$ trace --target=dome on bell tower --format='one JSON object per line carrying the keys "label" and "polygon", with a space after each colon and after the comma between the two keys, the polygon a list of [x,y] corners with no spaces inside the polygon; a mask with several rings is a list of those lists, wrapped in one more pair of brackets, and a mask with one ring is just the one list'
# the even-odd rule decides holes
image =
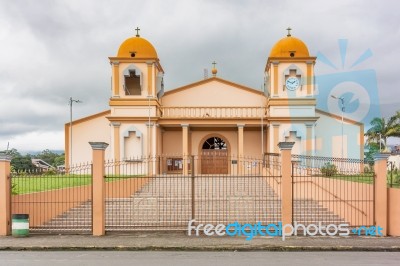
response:
{"label": "dome on bell tower", "polygon": [[131,58],[142,59],[157,59],[158,57],[157,53],[154,47],[150,42],[143,38],[139,36],[139,30],[138,28],[136,29],[137,33],[136,35],[137,36],[126,39],[120,46],[118,52],[117,57]]}
{"label": "dome on bell tower", "polygon": [[280,40],[275,44],[271,50],[269,57],[286,57],[290,58],[297,57],[309,57],[310,55],[307,47],[305,43],[301,40],[297,38],[291,36],[290,32],[291,28],[288,28],[288,33],[286,37]]}

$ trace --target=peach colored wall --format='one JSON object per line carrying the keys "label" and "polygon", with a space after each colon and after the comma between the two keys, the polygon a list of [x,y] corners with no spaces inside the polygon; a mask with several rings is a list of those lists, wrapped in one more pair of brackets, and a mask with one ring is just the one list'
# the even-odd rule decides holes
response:
{"label": "peach colored wall", "polygon": [[[262,154],[261,139],[261,129],[258,131],[244,131],[244,151],[245,157],[256,158],[261,158]],[[264,143],[266,141],[265,137],[264,139]],[[263,151],[266,152],[266,150]]]}
{"label": "peach colored wall", "polygon": [[124,83],[125,85],[124,76],[124,71],[128,69],[135,69],[133,68],[139,69],[142,73],[142,95],[146,96],[147,94],[147,89],[148,81],[147,77],[148,75],[148,71],[147,64],[145,63],[120,63],[119,66],[119,95],[123,97],[137,98],[139,96],[128,96],[130,95],[125,96],[125,92],[123,88]]}
{"label": "peach colored wall", "polygon": [[[290,66],[295,65],[302,72],[301,74],[304,81],[305,83],[305,78],[307,74],[307,65],[305,62],[299,63],[288,63],[280,62],[278,65],[278,81],[277,86],[278,84],[278,89],[279,97],[287,97],[288,95],[288,90],[283,91],[283,87],[285,84],[285,79],[283,75],[283,72],[287,70]],[[303,85],[302,89],[298,89],[294,92],[289,92],[291,93],[290,97],[305,97],[307,94],[307,90],[305,85]],[[271,75],[271,85],[272,83],[271,89],[273,89],[274,79],[274,75]],[[275,68],[271,67],[271,71]]]}
{"label": "peach colored wall", "polygon": [[12,213],[15,214],[21,213],[30,215],[30,226],[33,227],[41,225],[74,207],[78,206],[83,203],[91,199],[91,185],[87,185],[83,186],[33,193],[20,195],[12,195]]}
{"label": "peach colored wall", "polygon": [[117,181],[110,182],[106,182],[106,198],[124,198],[132,196],[135,192],[139,191],[143,186],[152,181],[152,179],[150,178],[128,178],[130,179],[115,180]]}
{"label": "peach colored wall", "polygon": [[[12,195],[12,214],[17,214],[21,213],[30,215],[30,226],[35,228],[68,211],[72,208],[76,207],[90,200],[92,195],[91,191],[92,189],[91,185],[85,185],[87,186],[82,186],[34,193],[21,195]],[[105,183],[106,198],[120,198],[129,197],[133,194],[138,191],[152,179],[147,178],[134,178],[130,179],[123,179]]]}
{"label": "peach colored wall", "polygon": [[388,188],[388,235],[395,236],[400,236],[400,189],[396,188]]}
{"label": "peach colored wall", "polygon": [[166,95],[162,99],[162,104],[165,106],[205,106],[210,107],[214,106],[218,107],[223,106],[261,106],[265,100],[265,96],[227,85],[218,81],[212,81],[189,89]]}
{"label": "peach colored wall", "polygon": [[163,146],[163,155],[181,155],[182,153],[182,131],[165,131],[163,134],[162,144]]}
{"label": "peach colored wall", "polygon": [[[73,146],[72,150],[73,152],[72,165],[79,163],[91,162],[92,158],[92,149],[88,142],[105,142],[111,144],[111,128],[108,120],[105,115],[97,118],[73,125],[73,137],[72,135],[73,142]],[[111,149],[106,149],[106,158],[111,158]]]}
{"label": "peach colored wall", "polygon": [[306,177],[296,178],[295,176],[294,185],[294,200],[299,199],[310,199],[318,201],[325,208],[343,218],[352,225],[369,225],[373,224],[373,185],[321,177]]}

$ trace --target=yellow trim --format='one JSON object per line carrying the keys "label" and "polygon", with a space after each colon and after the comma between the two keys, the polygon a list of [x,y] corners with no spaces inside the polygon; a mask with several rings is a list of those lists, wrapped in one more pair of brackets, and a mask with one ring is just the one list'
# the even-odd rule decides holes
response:
{"label": "yellow trim", "polygon": [[160,72],[164,73],[164,71],[160,63],[160,60],[157,58],[144,58],[136,59],[132,58],[116,57],[109,57],[109,59],[111,63],[115,62],[126,63],[146,63],[150,61],[155,62],[155,64],[157,68]]}
{"label": "yellow trim", "polygon": [[[108,105],[113,106],[148,106],[149,102],[148,100],[141,98],[136,99],[128,98],[111,98]],[[150,105],[160,107],[161,105],[158,100],[153,98],[154,99],[150,99]]]}
{"label": "yellow trim", "polygon": [[316,106],[316,99],[314,98],[269,98],[267,104],[267,106],[294,106],[292,105],[301,106]]}
{"label": "yellow trim", "polygon": [[152,79],[152,65],[153,64],[149,63],[147,65],[147,73],[148,71],[147,76],[148,76],[147,80],[147,83],[148,95],[153,95],[154,97],[152,87],[153,84]]}
{"label": "yellow trim", "polygon": [[307,64],[307,72],[306,76],[307,82],[306,87],[307,85],[307,95],[311,95],[312,94],[311,91],[312,83],[311,85],[312,81],[312,66],[311,64]]}
{"label": "yellow trim", "polygon": [[274,81],[274,85],[273,92],[274,92],[273,96],[277,96],[278,94],[278,77],[279,79],[278,74],[278,63],[274,63],[273,66]]}
{"label": "yellow trim", "polygon": [[188,89],[215,81],[231,86],[237,88],[253,93],[264,96],[263,92],[257,90],[252,88],[248,87],[235,83],[222,79],[218,77],[213,77],[203,80],[190,84],[165,92],[164,95],[165,96],[186,90]]}
{"label": "yellow trim", "polygon": [[306,62],[311,61],[315,64],[317,57],[277,57],[269,57],[266,64],[265,71],[267,71],[269,70],[271,65],[274,61],[278,61],[281,63],[308,63]]}
{"label": "yellow trim", "polygon": [[119,64],[113,64],[113,91],[115,96],[118,96],[119,94]]}
{"label": "yellow trim", "polygon": [[268,122],[276,122],[283,123],[300,122],[314,122],[318,120],[320,118],[318,117],[269,117],[268,120]]}

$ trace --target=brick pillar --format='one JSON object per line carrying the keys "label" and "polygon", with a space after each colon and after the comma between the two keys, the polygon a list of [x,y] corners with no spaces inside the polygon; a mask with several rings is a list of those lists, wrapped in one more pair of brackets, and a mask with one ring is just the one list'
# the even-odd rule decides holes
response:
{"label": "brick pillar", "polygon": [[0,154],[0,236],[10,235],[11,229],[11,224],[10,220],[11,216],[11,188],[10,167],[11,157],[2,152]]}
{"label": "brick pillar", "polygon": [[93,164],[93,168],[92,173],[93,177],[92,182],[93,196],[92,200],[93,204],[93,236],[101,236],[105,234],[105,182],[104,178],[105,174],[104,168],[105,150],[108,146],[108,144],[103,142],[89,142],[92,148],[93,152],[93,159],[92,157]]}
{"label": "brick pillar", "polygon": [[377,227],[379,226],[384,229],[380,232],[382,232],[383,236],[387,236],[388,218],[388,204],[387,181],[387,160],[390,155],[389,153],[379,153],[374,156],[374,169],[376,177],[375,184],[375,223]]}
{"label": "brick pillar", "polygon": [[187,124],[182,124],[182,143],[183,151],[182,149],[183,163],[183,175],[188,175],[189,171],[188,172],[189,153],[189,125]]}
{"label": "brick pillar", "polygon": [[294,142],[279,142],[278,144],[281,154],[281,173],[282,177],[281,184],[281,205],[282,223],[283,225],[288,224],[292,224],[292,215],[293,217],[292,208],[292,176],[291,152]]}

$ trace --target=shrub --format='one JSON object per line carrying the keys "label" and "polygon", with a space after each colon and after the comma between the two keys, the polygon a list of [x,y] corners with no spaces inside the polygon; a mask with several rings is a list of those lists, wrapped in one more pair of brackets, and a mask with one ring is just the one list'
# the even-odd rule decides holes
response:
{"label": "shrub", "polygon": [[337,169],[336,165],[333,164],[328,162],[329,163],[327,163],[322,167],[321,168],[321,173],[328,177],[333,176],[337,173]]}
{"label": "shrub", "polygon": [[11,192],[12,195],[17,195],[18,193],[17,183],[12,183],[11,188],[12,189]]}

